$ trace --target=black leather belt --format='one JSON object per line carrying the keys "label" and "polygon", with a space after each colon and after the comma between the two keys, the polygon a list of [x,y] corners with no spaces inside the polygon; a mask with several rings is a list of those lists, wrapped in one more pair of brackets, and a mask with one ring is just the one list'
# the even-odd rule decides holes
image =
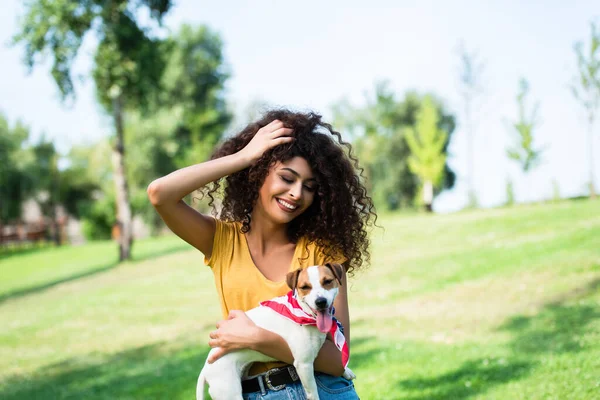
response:
{"label": "black leather belt", "polygon": [[295,382],[299,380],[296,370],[293,366],[287,366],[289,367],[274,368],[263,374],[247,380],[242,380],[242,389],[243,393],[247,393],[258,392],[263,390],[272,390],[277,391],[283,389],[288,384]]}

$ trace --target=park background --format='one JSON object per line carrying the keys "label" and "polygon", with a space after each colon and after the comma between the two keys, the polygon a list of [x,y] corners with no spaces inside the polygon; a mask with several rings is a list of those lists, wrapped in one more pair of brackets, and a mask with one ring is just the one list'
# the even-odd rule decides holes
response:
{"label": "park background", "polygon": [[[208,348],[205,340],[219,313],[210,271],[202,268],[201,255],[168,233],[146,199],[147,184],[178,167],[205,160],[219,140],[239,130],[266,108],[279,106],[320,112],[352,143],[381,218],[373,233],[372,265],[352,278],[350,291],[353,331],[351,367],[357,372],[356,386],[363,399],[459,399],[468,398],[593,399],[600,394],[600,204],[593,194],[598,190],[600,136],[594,124],[600,97],[600,15],[594,2],[384,2],[305,2],[301,5],[270,1],[220,3],[184,1],[3,1],[0,17],[0,233],[0,398],[190,398]],[[428,185],[435,188],[432,199],[426,196]],[[202,211],[207,205],[189,198]]]}

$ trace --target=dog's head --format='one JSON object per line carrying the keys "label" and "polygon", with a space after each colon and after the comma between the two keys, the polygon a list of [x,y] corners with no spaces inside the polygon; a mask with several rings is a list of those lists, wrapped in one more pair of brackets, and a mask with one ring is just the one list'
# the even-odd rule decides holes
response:
{"label": "dog's head", "polygon": [[332,318],[331,309],[335,298],[342,283],[342,279],[344,272],[343,267],[339,264],[333,264],[329,263],[324,265],[312,266],[305,269],[296,270],[287,274],[287,284],[292,290],[296,290],[298,300],[302,307],[307,306],[316,317],[317,327],[321,332],[325,333],[330,330],[332,323]]}

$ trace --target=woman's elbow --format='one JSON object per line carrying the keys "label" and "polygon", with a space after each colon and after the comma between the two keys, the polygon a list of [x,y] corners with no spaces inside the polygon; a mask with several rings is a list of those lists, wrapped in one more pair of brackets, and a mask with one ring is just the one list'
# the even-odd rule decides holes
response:
{"label": "woman's elbow", "polygon": [[162,200],[161,197],[160,178],[151,182],[148,186],[147,191],[147,195],[150,202],[154,207],[161,205]]}

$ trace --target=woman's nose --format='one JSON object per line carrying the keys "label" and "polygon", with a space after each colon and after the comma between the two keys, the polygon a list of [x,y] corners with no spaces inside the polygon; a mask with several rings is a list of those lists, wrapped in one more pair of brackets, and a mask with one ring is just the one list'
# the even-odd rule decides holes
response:
{"label": "woman's nose", "polygon": [[295,185],[291,187],[289,192],[291,197],[297,199],[301,197],[302,189],[302,187],[300,186]]}

